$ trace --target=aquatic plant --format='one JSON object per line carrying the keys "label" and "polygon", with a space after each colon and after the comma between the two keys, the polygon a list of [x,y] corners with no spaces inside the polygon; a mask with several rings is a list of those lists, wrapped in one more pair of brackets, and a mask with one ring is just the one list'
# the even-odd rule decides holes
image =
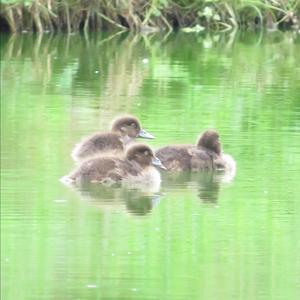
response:
{"label": "aquatic plant", "polygon": [[34,31],[38,32],[51,31],[62,31],[71,32],[108,29],[113,28],[124,30],[143,31],[171,30],[184,27],[186,31],[197,31],[209,28],[220,30],[242,27],[266,27],[273,30],[278,27],[299,28],[300,0],[141,0],[37,0],[1,0],[1,9],[0,18],[1,30],[7,29],[11,32],[24,31]]}

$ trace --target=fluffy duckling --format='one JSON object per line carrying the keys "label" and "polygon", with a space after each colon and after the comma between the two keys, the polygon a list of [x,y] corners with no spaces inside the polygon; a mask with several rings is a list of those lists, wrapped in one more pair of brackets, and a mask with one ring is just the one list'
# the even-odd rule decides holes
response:
{"label": "fluffy duckling", "polygon": [[216,131],[212,130],[206,130],[200,137],[197,143],[197,149],[205,150],[210,156],[212,160],[213,169],[218,170],[231,171],[235,172],[236,166],[236,164],[233,158],[228,154],[223,153],[222,150],[221,144],[219,140],[219,135]]}
{"label": "fluffy duckling", "polygon": [[72,152],[72,158],[76,161],[81,161],[88,158],[100,153],[103,154],[108,151],[112,152],[117,153],[123,152],[126,144],[130,143],[134,138],[139,137],[148,139],[152,139],[155,137],[143,129],[142,130],[140,123],[138,119],[132,116],[128,116],[124,117],[120,117],[114,120],[112,124],[111,132],[98,132],[84,139],[78,144],[77,144]]}
{"label": "fluffy duckling", "polygon": [[149,146],[142,144],[134,144],[127,149],[125,158],[121,158],[112,156],[100,156],[89,159],[81,163],[82,164],[63,180],[80,184],[86,182],[90,182],[101,183],[110,185],[116,183],[124,183],[127,185],[134,185],[138,183],[145,183],[149,185],[160,183],[160,173],[152,165],[164,168],[159,159],[154,154]]}
{"label": "fluffy duckling", "polygon": [[221,145],[219,141],[219,135],[216,131],[212,130],[206,130],[199,138],[196,144],[196,146],[192,145],[177,145],[162,147],[156,151],[156,155],[161,161],[167,170],[195,170],[202,171],[207,170],[226,169],[231,168],[233,163],[233,159],[229,160],[230,156],[222,154],[221,149]]}

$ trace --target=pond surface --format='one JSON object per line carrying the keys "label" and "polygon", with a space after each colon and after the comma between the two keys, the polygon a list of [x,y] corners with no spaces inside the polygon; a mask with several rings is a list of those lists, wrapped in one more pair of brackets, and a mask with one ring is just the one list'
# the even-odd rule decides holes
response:
{"label": "pond surface", "polygon": [[[300,299],[300,39],[293,33],[274,33],[198,34],[182,34],[137,36],[125,34],[37,36],[33,35],[1,36],[1,76],[2,80],[1,103],[2,180],[1,203],[1,261],[2,299],[183,299],[290,299]],[[107,130],[113,117],[125,112],[139,116],[144,128],[157,137],[148,143],[154,148],[171,143],[194,143],[198,135],[207,127],[219,130],[224,151],[232,155],[237,163],[237,172],[227,177],[221,174],[163,174],[160,190],[156,193],[120,188],[95,187],[84,190],[75,190],[64,185],[58,180],[75,166],[69,154],[73,147],[81,138],[97,130]]]}

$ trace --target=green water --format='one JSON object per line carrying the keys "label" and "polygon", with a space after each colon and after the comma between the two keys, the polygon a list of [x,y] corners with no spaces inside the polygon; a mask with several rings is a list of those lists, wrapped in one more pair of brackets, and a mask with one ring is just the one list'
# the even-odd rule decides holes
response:
{"label": "green water", "polygon": [[[1,299],[171,299],[250,299],[300,299],[300,40],[296,33],[268,33],[206,34],[200,35],[186,34],[135,36],[126,34],[81,36],[77,35],[36,36],[26,35],[1,37],[1,168]],[[107,130],[113,117],[125,112],[139,116],[144,128],[157,137],[148,143],[154,148],[171,143],[194,143],[198,135],[207,127],[219,130],[224,151],[232,155],[237,163],[237,173],[227,178],[219,174],[176,174],[163,176],[160,191],[154,194],[143,191],[97,187],[80,191],[65,187],[58,179],[74,167],[69,153],[80,138],[98,130]]]}

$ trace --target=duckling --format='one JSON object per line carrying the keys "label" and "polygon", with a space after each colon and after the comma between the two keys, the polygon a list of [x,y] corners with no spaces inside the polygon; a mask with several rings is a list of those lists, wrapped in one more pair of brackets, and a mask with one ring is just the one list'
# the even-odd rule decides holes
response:
{"label": "duckling", "polygon": [[161,161],[167,170],[196,170],[200,171],[221,169],[225,169],[229,168],[230,163],[227,157],[221,153],[221,145],[219,141],[219,135],[216,131],[212,130],[206,130],[198,139],[196,146],[192,145],[176,145],[163,147],[157,150],[155,154]]}
{"label": "duckling", "polygon": [[223,153],[222,150],[221,144],[219,140],[219,135],[216,131],[212,130],[206,130],[200,137],[197,143],[197,149],[201,149],[206,151],[211,157],[212,159],[213,169],[217,170],[230,171],[235,172],[236,167],[236,163],[234,159],[228,154]]}
{"label": "duckling", "polygon": [[164,168],[164,167],[158,158],[154,154],[149,146],[142,144],[135,144],[128,147],[124,158],[120,158],[116,156],[99,156],[83,161],[80,166],[69,175],[65,177],[63,181],[73,182],[77,184],[81,184],[87,182],[107,184],[110,185],[115,183],[119,183],[129,185],[133,185],[139,183],[155,184],[160,181],[160,173],[152,165]]}
{"label": "duckling", "polygon": [[83,139],[80,143],[75,146],[72,152],[72,158],[76,161],[81,161],[88,158],[100,153],[104,154],[109,151],[116,153],[122,153],[126,145],[132,141],[137,137],[148,139],[152,139],[155,137],[143,129],[142,130],[140,123],[138,119],[132,116],[128,116],[124,117],[120,117],[114,120],[112,124],[111,132],[104,133],[100,132],[95,133],[88,137]]}

